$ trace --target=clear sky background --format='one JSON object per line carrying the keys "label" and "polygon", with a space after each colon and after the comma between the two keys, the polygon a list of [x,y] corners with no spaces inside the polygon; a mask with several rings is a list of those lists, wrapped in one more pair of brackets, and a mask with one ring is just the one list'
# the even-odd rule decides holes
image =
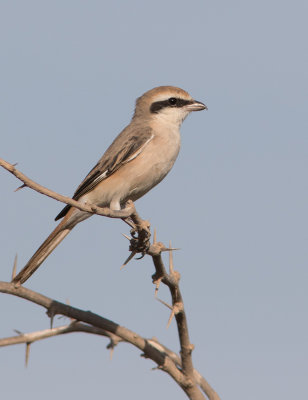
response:
{"label": "clear sky background", "polygon": [[[175,265],[182,275],[181,284],[188,318],[195,365],[224,400],[239,400],[307,398],[308,355],[307,282],[307,5],[306,1],[165,1],[7,1],[1,0],[0,7],[1,80],[0,85],[0,156],[12,163],[18,162],[19,169],[36,181],[65,195],[71,195],[114,138],[129,122],[133,112],[135,99],[150,88],[167,84],[181,87],[208,106],[208,111],[191,114],[182,126],[182,149],[173,170],[160,185],[136,203],[139,213],[157,228],[159,240],[181,248],[175,255]],[[176,352],[179,347],[174,321],[166,331],[169,310],[155,300],[151,276],[154,271],[150,258],[132,262],[121,272],[120,267],[128,254],[128,242],[120,235],[129,231],[123,222],[95,216],[79,225],[53,253],[26,286],[53,298],[98,313],[147,337],[155,336]],[[165,373],[151,370],[154,362],[141,358],[138,350],[127,344],[120,344],[110,362],[105,338],[76,333],[39,342],[32,346],[28,369],[24,368],[24,345],[2,348],[0,352],[1,398],[8,400],[26,399],[83,398],[185,399],[185,395]],[[20,269],[54,227],[54,219],[62,205],[29,189],[13,192],[21,183],[6,171],[0,170],[1,210],[0,214],[1,280],[9,280],[14,257],[18,252]],[[48,328],[49,321],[42,308],[7,295],[0,295],[0,337],[12,336],[14,328],[26,332]],[[169,302],[168,290],[161,289],[160,297]],[[62,318],[56,324],[68,322]]]}

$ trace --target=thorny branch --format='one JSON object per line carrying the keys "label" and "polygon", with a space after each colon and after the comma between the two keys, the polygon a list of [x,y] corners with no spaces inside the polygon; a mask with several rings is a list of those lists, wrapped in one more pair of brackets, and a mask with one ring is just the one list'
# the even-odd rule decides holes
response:
{"label": "thorny branch", "polygon": [[[78,321],[107,332],[109,337],[111,332],[117,339],[117,343],[121,340],[132,344],[143,352],[144,357],[149,358],[157,364],[158,368],[166,372],[178,383],[191,399],[205,399],[197,386],[195,386],[193,391],[182,371],[178,366],[180,364],[176,361],[176,356],[170,357],[164,347],[155,340],[151,339],[147,340],[136,333],[107,319],[89,311],[84,311],[49,298],[39,293],[23,287],[23,286],[16,287],[14,284],[0,281],[0,292],[17,296],[30,301],[46,308],[48,317],[53,317],[57,315],[63,315]],[[202,390],[207,391],[210,386],[206,383],[204,386],[204,378],[200,379],[200,374],[196,372],[196,385],[198,384]],[[18,341],[27,344],[32,342],[29,337],[25,336],[24,341],[18,335]],[[205,392],[210,400],[217,400],[220,398],[209,393]],[[17,339],[13,339],[5,338],[5,345],[14,344],[9,342]],[[37,336],[35,340],[40,340]],[[89,333],[95,333],[94,331]]]}
{"label": "thorny branch", "polygon": [[135,249],[132,253],[133,255],[129,258],[127,262],[138,252],[140,252],[144,255],[149,246],[150,231],[148,221],[142,220],[138,214],[132,201],[128,201],[125,208],[121,210],[112,210],[107,207],[101,207],[91,204],[83,204],[69,197],[58,194],[58,193],[46,188],[32,180],[14,167],[16,166],[0,158],[0,165],[5,169],[11,173],[24,183],[17,190],[26,187],[28,187],[40,193],[56,200],[72,206],[81,210],[94,214],[111,218],[121,218],[132,227],[132,234],[138,232],[138,237],[135,237]]}
{"label": "thorny branch", "polygon": [[16,330],[15,331],[19,335],[0,339],[0,347],[24,343],[32,343],[39,340],[68,333],[77,332],[83,332],[90,333],[107,337],[112,337],[108,331],[90,326],[74,320],[74,321],[67,325],[57,327],[28,333],[23,333]]}
{"label": "thorny branch", "polygon": [[[38,192],[65,203],[84,211],[113,218],[121,218],[131,226],[130,250],[131,254],[125,262],[125,266],[138,252],[143,256],[147,254],[152,257],[156,273],[152,276],[153,282],[156,286],[155,294],[156,296],[161,282],[168,286],[172,300],[172,306],[168,306],[171,310],[168,325],[174,315],[176,321],[180,342],[180,357],[163,346],[155,340],[145,339],[133,332],[117,324],[98,315],[72,307],[48,298],[38,293],[22,287],[17,287],[10,283],[0,282],[0,292],[16,295],[33,302],[46,308],[51,319],[58,314],[63,315],[107,332],[107,336],[113,335],[119,341],[129,342],[144,352],[145,357],[151,359],[158,364],[158,368],[168,373],[182,388],[190,399],[195,400],[204,399],[201,389],[210,400],[219,400],[219,396],[199,373],[194,369],[192,359],[192,352],[194,348],[189,339],[188,326],[182,297],[179,286],[180,276],[179,272],[174,270],[171,244],[168,248],[156,239],[156,231],[154,235],[153,245],[150,244],[150,225],[148,221],[142,220],[136,211],[133,203],[129,201],[125,209],[118,211],[113,211],[108,208],[103,208],[92,205],[84,205],[70,198],[58,194],[34,182],[19,171],[12,165],[0,158],[0,165],[14,175],[24,183],[22,187],[26,186]],[[169,251],[169,274],[164,265],[161,254],[164,251]],[[55,334],[69,333],[73,329],[75,321],[66,327],[62,327],[63,331]],[[23,341],[27,345],[26,360],[28,356],[31,339]],[[23,340],[20,336],[15,339],[11,338],[1,339],[6,341]],[[53,336],[51,330],[44,335]],[[37,340],[44,338],[40,336]]]}
{"label": "thorny branch", "polygon": [[0,339],[0,347],[3,347],[22,343],[26,344],[26,358],[25,363],[27,367],[29,356],[29,348],[31,344],[37,341],[64,334],[75,332],[80,332],[89,333],[102,336],[108,337],[110,339],[110,343],[106,347],[111,350],[110,356],[112,356],[113,349],[118,343],[122,341],[119,337],[103,329],[97,328],[74,320],[70,324],[53,328],[37,331],[29,333],[23,333],[16,330],[14,331],[19,335]]}
{"label": "thorny branch", "polygon": [[24,183],[17,190],[24,187],[28,187],[38,192],[54,199],[82,210],[90,213],[112,218],[127,218],[132,216],[136,211],[134,206],[132,202],[129,203],[127,208],[120,210],[111,210],[110,208],[104,207],[104,208],[93,205],[86,205],[79,202],[69,197],[64,196],[44,187],[37,183],[33,181],[21,172],[15,168],[15,165],[11,164],[0,158],[0,165],[5,169],[11,173]]}

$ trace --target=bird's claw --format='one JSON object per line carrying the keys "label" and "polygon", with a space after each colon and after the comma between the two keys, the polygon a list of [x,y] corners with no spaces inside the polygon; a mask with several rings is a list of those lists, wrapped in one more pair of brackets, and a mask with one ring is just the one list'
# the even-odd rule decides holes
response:
{"label": "bird's claw", "polygon": [[139,258],[143,258],[144,256],[147,252],[150,246],[150,242],[149,238],[145,238],[138,234],[139,235],[135,236],[132,235],[130,242],[129,250],[132,252],[139,253],[141,253],[142,256]]}
{"label": "bird's claw", "polygon": [[150,234],[149,223],[146,221],[142,221],[145,222],[142,226],[135,227],[137,228],[132,228],[130,232],[131,236],[129,250],[136,253],[141,253],[141,257],[139,257],[139,259],[144,257],[144,256],[147,252],[150,246],[150,240],[151,232]]}

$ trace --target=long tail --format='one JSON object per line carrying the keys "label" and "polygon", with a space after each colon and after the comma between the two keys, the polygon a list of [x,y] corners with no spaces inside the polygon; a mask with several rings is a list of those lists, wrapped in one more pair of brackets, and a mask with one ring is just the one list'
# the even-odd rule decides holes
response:
{"label": "long tail", "polygon": [[31,258],[22,270],[13,278],[12,283],[19,284],[23,284],[39,267],[43,262],[49,255],[68,234],[74,226],[68,227],[70,228],[65,227],[66,223],[65,219],[63,219],[54,230],[43,243]]}

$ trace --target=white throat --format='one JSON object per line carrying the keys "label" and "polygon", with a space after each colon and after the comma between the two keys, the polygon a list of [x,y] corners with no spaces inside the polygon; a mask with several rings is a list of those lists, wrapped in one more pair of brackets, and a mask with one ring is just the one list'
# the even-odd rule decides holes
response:
{"label": "white throat", "polygon": [[182,123],[189,113],[189,111],[188,111],[183,108],[166,108],[152,116],[155,120],[163,123],[173,127],[179,129]]}

